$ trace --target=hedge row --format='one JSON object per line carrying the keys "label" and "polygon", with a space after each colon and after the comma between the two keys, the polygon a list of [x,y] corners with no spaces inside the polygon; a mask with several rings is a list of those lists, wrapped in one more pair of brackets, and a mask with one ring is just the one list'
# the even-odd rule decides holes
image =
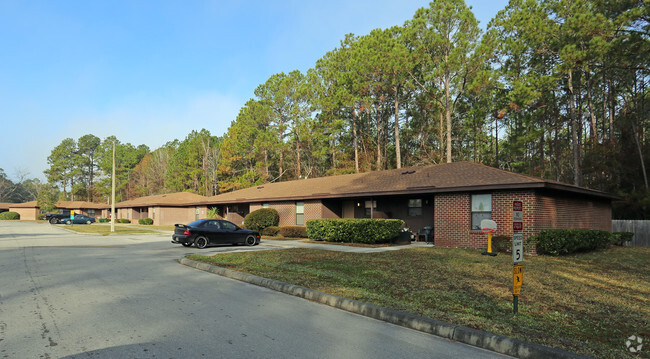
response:
{"label": "hedge row", "polygon": [[153,219],[149,218],[142,218],[138,220],[138,223],[141,225],[153,225]]}
{"label": "hedge row", "polygon": [[20,218],[20,214],[16,212],[3,212],[1,213],[0,214],[0,220],[19,220]]}
{"label": "hedge row", "polygon": [[266,228],[272,226],[277,226],[279,223],[279,214],[276,209],[268,208],[262,208],[252,212],[245,216],[244,221],[244,226],[248,229],[257,231],[261,231]]}
{"label": "hedge row", "polygon": [[398,235],[404,224],[403,220],[393,219],[314,219],[307,221],[306,227],[308,238],[315,240],[322,240],[334,242],[341,242],[364,243],[370,244],[379,243],[386,243]]}
{"label": "hedge row", "polygon": [[307,238],[307,231],[306,227],[302,226],[282,226],[284,227],[280,227],[279,232],[280,235],[287,238]]}
{"label": "hedge row", "polygon": [[537,253],[557,256],[558,255],[564,255],[573,253],[590,251],[607,248],[613,244],[622,245],[623,243],[632,239],[633,233],[624,232],[612,233],[600,230],[578,229],[551,229],[549,230],[544,230],[530,238],[530,241],[536,245]]}

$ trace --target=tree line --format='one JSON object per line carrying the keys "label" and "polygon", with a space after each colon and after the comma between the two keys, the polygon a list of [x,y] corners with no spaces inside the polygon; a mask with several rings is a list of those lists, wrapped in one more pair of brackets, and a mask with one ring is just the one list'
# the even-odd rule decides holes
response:
{"label": "tree line", "polygon": [[146,147],[120,143],[115,137],[102,142],[93,135],[63,141],[48,158],[47,182],[59,188],[63,196],[104,201],[109,193],[112,143],[116,144],[118,195],[120,199],[182,190],[211,195],[264,183],[455,161],[474,161],[516,172],[602,190],[624,197],[628,202],[616,208],[616,217],[645,218],[650,201],[647,168],[649,51],[650,13],[644,0],[513,0],[491,20],[484,32],[464,0],[434,0],[401,26],[374,30],[364,36],[349,34],[305,72],[276,73],[257,87],[223,136],[212,136],[208,130],[192,131],[184,140],[174,140],[153,151]]}

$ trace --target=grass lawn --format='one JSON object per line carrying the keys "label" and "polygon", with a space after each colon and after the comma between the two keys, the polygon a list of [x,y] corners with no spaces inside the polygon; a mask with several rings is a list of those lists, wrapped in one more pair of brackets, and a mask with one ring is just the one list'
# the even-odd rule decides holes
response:
{"label": "grass lawn", "polygon": [[[78,225],[64,225],[63,228],[81,233],[94,233],[104,235],[109,235],[112,233],[110,224],[94,224],[90,225],[80,224]],[[145,233],[157,233],[146,229],[135,226],[128,225],[116,224],[114,233],[122,234]]]}
{"label": "grass lawn", "polygon": [[512,315],[512,256],[501,254],[496,257],[481,256],[480,251],[429,247],[370,254],[347,253],[310,249],[298,249],[220,254],[210,257],[192,255],[188,258],[236,270],[427,317],[600,358],[618,358],[630,356],[624,341],[631,335],[643,337],[645,344],[640,357],[650,357],[650,270],[650,248],[614,247],[609,250],[563,257],[527,256],[524,261],[523,284],[519,301],[519,315]]}

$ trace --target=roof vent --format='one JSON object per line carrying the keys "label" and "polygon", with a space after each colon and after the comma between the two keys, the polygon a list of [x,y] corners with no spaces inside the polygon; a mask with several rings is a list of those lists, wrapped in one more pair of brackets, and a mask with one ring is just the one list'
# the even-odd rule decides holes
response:
{"label": "roof vent", "polygon": [[414,170],[410,170],[412,171],[405,171],[401,173],[402,175],[411,174],[415,173],[416,171]]}

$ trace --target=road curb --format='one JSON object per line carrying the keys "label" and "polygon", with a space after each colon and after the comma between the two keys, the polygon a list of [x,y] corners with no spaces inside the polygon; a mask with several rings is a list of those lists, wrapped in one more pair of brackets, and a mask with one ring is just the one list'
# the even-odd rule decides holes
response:
{"label": "road curb", "polygon": [[342,297],[279,281],[235,271],[205,263],[183,258],[178,261],[184,265],[237,280],[265,287],[270,289],[324,304],[354,313],[434,335],[518,358],[533,359],[555,358],[562,359],[590,358],[584,356],[508,337],[419,316],[382,307]]}

